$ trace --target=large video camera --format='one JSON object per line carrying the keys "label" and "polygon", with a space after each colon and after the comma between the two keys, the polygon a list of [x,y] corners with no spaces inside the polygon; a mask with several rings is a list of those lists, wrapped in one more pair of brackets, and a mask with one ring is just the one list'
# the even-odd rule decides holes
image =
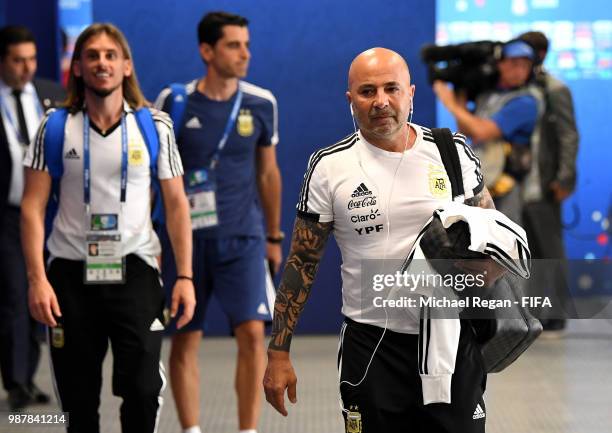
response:
{"label": "large video camera", "polygon": [[474,100],[478,94],[495,87],[498,79],[497,62],[501,57],[503,43],[490,41],[478,41],[445,46],[429,45],[422,46],[421,57],[428,67],[428,78],[431,85],[435,79],[452,83],[456,90],[462,90],[467,94],[468,100]]}

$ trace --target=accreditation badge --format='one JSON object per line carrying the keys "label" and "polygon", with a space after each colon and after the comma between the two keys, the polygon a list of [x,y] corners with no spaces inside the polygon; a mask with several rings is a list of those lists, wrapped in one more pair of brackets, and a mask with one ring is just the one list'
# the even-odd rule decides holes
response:
{"label": "accreditation badge", "polygon": [[85,237],[86,257],[84,279],[84,284],[121,284],[125,283],[125,259],[122,255],[121,233],[119,231],[119,219],[117,214],[91,214],[88,218],[89,228]]}
{"label": "accreditation badge", "polygon": [[54,348],[59,348],[57,349],[63,348],[65,343],[64,334],[64,330],[60,323],[58,326],[53,328],[51,328],[51,343]]}
{"label": "accreditation badge", "polygon": [[362,425],[361,414],[356,411],[350,411],[347,413],[346,424],[346,433],[362,433]]}
{"label": "accreditation badge", "polygon": [[214,174],[214,170],[201,169],[190,172],[186,176],[187,183],[186,188],[190,209],[190,213],[192,226],[192,230],[214,227],[218,225],[218,220],[216,196],[216,183]]}
{"label": "accreditation badge", "polygon": [[238,116],[237,121],[237,130],[240,136],[244,137],[248,137],[254,134],[254,122],[253,117],[249,109],[241,109]]}

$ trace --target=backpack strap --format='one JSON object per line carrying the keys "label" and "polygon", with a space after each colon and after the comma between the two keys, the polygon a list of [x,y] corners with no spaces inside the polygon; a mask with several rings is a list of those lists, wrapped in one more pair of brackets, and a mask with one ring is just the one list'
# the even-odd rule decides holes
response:
{"label": "backpack strap", "polygon": [[143,137],[149,154],[150,164],[151,185],[153,194],[152,211],[151,215],[154,226],[164,222],[163,203],[161,192],[161,187],[157,175],[157,165],[160,147],[159,137],[152,114],[149,108],[145,107],[134,112],[139,129]]}
{"label": "backpack strap", "polygon": [[68,109],[64,108],[60,108],[51,112],[48,116],[46,121],[43,141],[45,162],[52,181],[50,195],[47,204],[44,223],[45,229],[45,244],[52,230],[54,220],[59,208],[60,182],[64,170],[63,161],[63,152],[65,133],[65,126],[68,115]]}
{"label": "backpack strap", "polygon": [[144,107],[134,112],[137,123],[146,145],[150,161],[150,168],[152,180],[157,177],[157,163],[160,145],[157,130],[150,109]]}
{"label": "backpack strap", "polygon": [[451,183],[453,201],[456,197],[465,195],[462,173],[458,152],[450,129],[446,128],[432,128],[432,133],[435,143],[437,146],[445,169]]}
{"label": "backpack strap", "polygon": [[49,114],[45,127],[44,138],[44,155],[49,174],[54,181],[60,179],[63,174],[63,148],[65,132],[65,126],[68,114],[67,108],[61,108],[55,110]]}
{"label": "backpack strap", "polygon": [[[170,90],[170,101],[168,105],[163,108],[168,111],[173,124],[174,128],[175,139],[178,139],[178,136],[185,112],[187,100],[187,94],[186,85],[181,83],[173,83],[168,86]],[[156,177],[154,182],[152,182],[153,190],[152,218],[154,225],[158,227],[164,223],[165,219],[160,187]],[[157,146],[159,149],[159,141],[156,134]],[[152,174],[157,172],[152,170]],[[151,150],[149,155],[152,155]]]}
{"label": "backpack strap", "polygon": [[173,83],[169,85],[171,92],[170,94],[171,100],[169,107],[169,113],[174,125],[175,136],[178,136],[186,108],[187,98],[186,85],[181,83]]}

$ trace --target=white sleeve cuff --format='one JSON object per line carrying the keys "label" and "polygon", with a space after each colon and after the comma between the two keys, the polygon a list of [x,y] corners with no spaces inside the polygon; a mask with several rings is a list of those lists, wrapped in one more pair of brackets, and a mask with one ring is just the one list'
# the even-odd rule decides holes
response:
{"label": "white sleeve cuff", "polygon": [[432,375],[421,374],[423,400],[423,404],[426,405],[433,403],[444,403],[451,404],[451,388],[452,374]]}

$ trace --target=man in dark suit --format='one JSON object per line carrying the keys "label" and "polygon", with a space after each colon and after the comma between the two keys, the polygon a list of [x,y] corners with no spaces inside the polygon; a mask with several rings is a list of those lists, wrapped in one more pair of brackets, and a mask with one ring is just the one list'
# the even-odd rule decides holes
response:
{"label": "man in dark suit", "polygon": [[27,28],[17,26],[7,26],[0,29],[0,370],[4,387],[8,393],[10,410],[20,409],[31,403],[44,403],[49,401],[49,396],[38,389],[32,380],[37,368],[40,350],[34,323],[29,314],[27,303],[27,278],[19,233],[20,205],[24,185],[22,161],[30,141],[34,136],[44,112],[64,99],[64,91],[59,85],[47,80],[33,79],[37,67],[35,39]]}

